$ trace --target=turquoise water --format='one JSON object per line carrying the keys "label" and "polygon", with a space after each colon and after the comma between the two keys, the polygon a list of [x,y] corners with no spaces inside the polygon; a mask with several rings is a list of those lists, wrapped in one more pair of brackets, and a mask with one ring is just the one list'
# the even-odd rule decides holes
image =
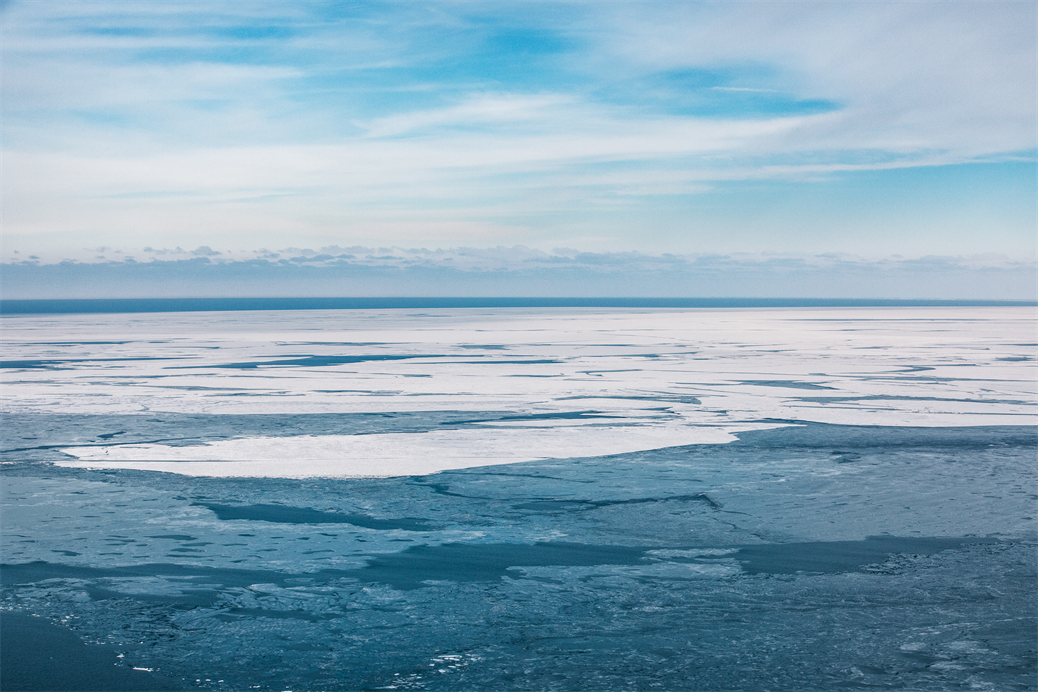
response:
{"label": "turquoise water", "polygon": [[[48,445],[27,448],[10,437],[67,440],[159,439],[172,431],[211,437],[277,430],[255,416],[95,416],[75,422],[43,414],[19,416],[5,434],[3,608],[59,624],[126,666],[152,669],[150,686],[228,690],[497,689],[840,690],[858,686],[951,689],[970,684],[1002,689],[1033,689],[1036,669],[1035,430],[1027,426],[911,428],[809,424],[740,434],[738,442],[450,471],[429,476],[371,479],[219,479],[134,471],[93,471],[49,466],[45,459],[60,454]],[[378,428],[370,416],[293,416],[280,432]],[[390,428],[418,430],[494,417],[442,413],[385,418]],[[32,636],[3,639],[3,658],[19,657]],[[101,681],[88,660],[82,663],[84,690]]]}

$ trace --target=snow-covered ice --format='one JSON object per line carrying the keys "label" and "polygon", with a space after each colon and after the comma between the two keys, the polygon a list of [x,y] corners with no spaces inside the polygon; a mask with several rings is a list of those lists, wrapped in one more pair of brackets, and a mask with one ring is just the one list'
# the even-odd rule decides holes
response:
{"label": "snow-covered ice", "polygon": [[[554,457],[590,456],[732,439],[728,433],[759,427],[763,421],[797,420],[839,424],[912,426],[1027,425],[1038,421],[1034,372],[1035,332],[1032,308],[944,308],[741,309],[737,310],[523,310],[324,311],[37,317],[5,320],[5,412],[105,414],[168,412],[215,415],[449,411],[503,411],[524,419],[475,422],[466,430],[376,435],[369,439],[342,435],[238,438],[195,447],[155,443],[64,448],[82,464],[231,476],[408,475],[446,469]],[[583,433],[573,425],[594,425]]]}

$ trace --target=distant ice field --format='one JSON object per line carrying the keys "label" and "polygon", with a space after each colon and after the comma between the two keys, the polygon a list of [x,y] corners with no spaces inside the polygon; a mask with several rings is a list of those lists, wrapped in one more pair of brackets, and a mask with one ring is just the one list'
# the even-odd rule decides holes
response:
{"label": "distant ice field", "polygon": [[[138,469],[201,476],[292,478],[406,476],[497,464],[610,455],[706,443],[727,443],[739,432],[807,423],[928,427],[1038,424],[1035,359],[1038,348],[1034,307],[763,308],[758,309],[502,309],[343,310],[8,316],[3,318],[3,415],[63,414],[125,421],[124,429],[61,446],[55,463],[72,467]],[[191,416],[195,424],[159,437],[133,434],[133,421],[143,417],[156,423],[170,415]],[[363,416],[388,422],[345,429],[327,423],[329,416]],[[387,423],[403,416],[413,421],[402,428]]]}

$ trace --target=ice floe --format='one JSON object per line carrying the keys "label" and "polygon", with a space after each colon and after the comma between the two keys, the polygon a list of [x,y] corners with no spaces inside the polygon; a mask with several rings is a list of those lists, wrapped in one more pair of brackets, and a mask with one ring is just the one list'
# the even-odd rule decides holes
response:
{"label": "ice floe", "polygon": [[564,426],[526,430],[512,428],[494,429],[488,428],[409,433],[252,438],[219,441],[203,445],[178,447],[155,444],[65,448],[61,450],[79,460],[58,463],[65,466],[131,468],[204,476],[285,477],[358,477],[420,475],[446,470],[557,458],[599,456],[693,444],[728,442],[736,438],[721,428],[674,425],[622,427],[612,426],[594,428]]}

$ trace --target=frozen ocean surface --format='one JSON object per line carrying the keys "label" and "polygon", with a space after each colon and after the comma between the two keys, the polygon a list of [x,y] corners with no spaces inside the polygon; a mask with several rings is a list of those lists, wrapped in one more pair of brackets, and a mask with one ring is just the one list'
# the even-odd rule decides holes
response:
{"label": "frozen ocean surface", "polygon": [[[1038,404],[1034,307],[757,309],[387,309],[10,316],[2,318],[2,689],[75,689],[354,690],[382,689],[665,690],[1035,689],[1038,654],[1036,607]],[[66,665],[13,666],[35,647],[65,652]],[[80,673],[68,688],[68,665]]]}

